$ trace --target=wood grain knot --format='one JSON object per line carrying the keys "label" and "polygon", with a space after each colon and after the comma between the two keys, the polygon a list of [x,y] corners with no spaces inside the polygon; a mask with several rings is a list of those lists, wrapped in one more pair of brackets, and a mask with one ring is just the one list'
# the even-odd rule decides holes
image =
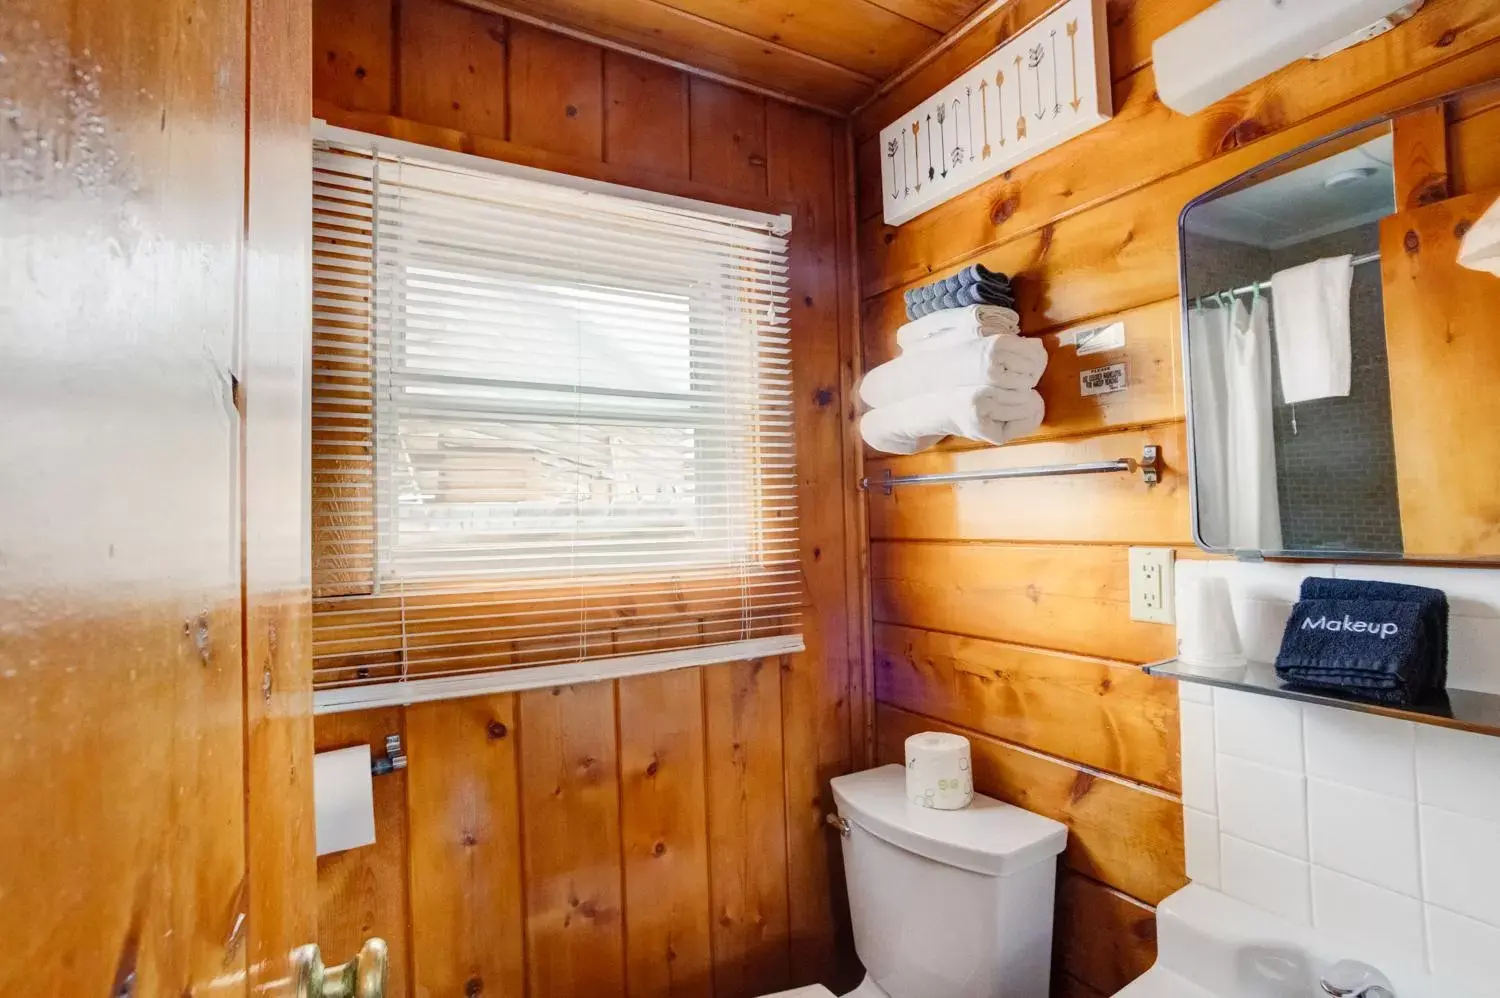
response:
{"label": "wood grain knot", "polygon": [[492,740],[499,740],[505,738],[508,734],[508,729],[505,724],[497,720],[491,720],[486,727],[488,737]]}
{"label": "wood grain knot", "polygon": [[354,71],[354,75],[358,80],[363,80],[367,77],[367,72],[365,68],[361,66],[357,66]]}
{"label": "wood grain knot", "polygon": [[835,396],[834,392],[830,389],[825,387],[819,389],[815,392],[814,399],[816,405],[820,408],[825,408],[834,402]]}
{"label": "wood grain knot", "polygon": [[1255,119],[1247,119],[1237,123],[1228,130],[1220,141],[1219,146],[1219,151],[1225,151],[1239,148],[1255,141],[1265,136],[1268,132],[1266,125]]}
{"label": "wood grain knot", "polygon": [[814,303],[814,298],[810,295],[804,296],[804,305],[807,307],[813,307]]}
{"label": "wood grain knot", "polygon": [[654,856],[659,858],[666,854],[667,848],[664,842],[658,841],[654,845],[652,851]]}
{"label": "wood grain knot", "polygon": [[1414,196],[1415,203],[1420,206],[1430,205],[1447,199],[1449,191],[1449,183],[1448,178],[1445,174],[1437,173],[1431,173],[1424,177]]}
{"label": "wood grain knot", "polygon": [[882,238],[885,245],[889,246],[896,240],[896,231],[888,228],[883,234]]}
{"label": "wood grain knot", "polygon": [[478,839],[472,832],[466,831],[461,835],[461,842],[464,847],[472,847],[478,844]]}
{"label": "wood grain knot", "polygon": [[1456,29],[1449,29],[1442,34],[1434,45],[1439,48],[1445,48],[1451,46],[1457,38],[1458,33]]}
{"label": "wood grain knot", "polygon": [[992,206],[990,214],[991,224],[998,226],[1010,220],[1015,214],[1019,206],[1018,199],[1013,196],[1002,200]]}
{"label": "wood grain knot", "polygon": [[753,167],[758,168],[762,168],[766,166],[767,161],[765,157],[759,154],[753,154],[748,157],[748,163]]}
{"label": "wood grain knot", "polygon": [[570,104],[566,106],[565,113],[568,118],[576,118],[579,113],[579,109],[576,105]]}
{"label": "wood grain knot", "polygon": [[468,998],[477,998],[483,991],[483,980],[478,976],[468,978],[464,985],[464,995]]}
{"label": "wood grain knot", "polygon": [[1075,804],[1084,798],[1094,786],[1096,779],[1095,775],[1085,772],[1079,772],[1073,781],[1069,791],[1070,802]]}
{"label": "wood grain knot", "polygon": [[654,778],[660,770],[660,763],[658,758],[653,756],[652,760],[650,761],[645,769],[646,776]]}
{"label": "wood grain knot", "polygon": [[1421,241],[1419,235],[1413,230],[1409,230],[1405,236],[1403,245],[1406,251],[1410,254],[1415,254],[1419,252],[1421,247]]}
{"label": "wood grain knot", "polygon": [[1456,225],[1454,229],[1454,236],[1458,239],[1463,239],[1473,227],[1473,222],[1469,219],[1462,219]]}

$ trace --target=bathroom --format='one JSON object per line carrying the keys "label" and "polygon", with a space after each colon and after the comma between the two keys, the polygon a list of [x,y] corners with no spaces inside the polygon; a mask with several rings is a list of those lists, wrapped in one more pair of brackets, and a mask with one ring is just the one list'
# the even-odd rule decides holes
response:
{"label": "bathroom", "polygon": [[[759,996],[1165,998],[1500,995],[1500,591],[1493,352],[1481,342],[1500,282],[1457,262],[1487,229],[1500,188],[1500,5],[1490,0],[1330,0],[1319,28],[1287,32],[1259,0],[75,0],[9,0],[0,11],[0,709],[6,806],[0,828],[0,995]],[[1275,661],[1305,578],[1406,583],[1447,593],[1445,708],[1366,711],[1249,679]],[[876,448],[868,391],[934,280],[993,272],[991,300],[1036,363],[1019,393],[1038,405],[968,435],[898,427]],[[1198,366],[1216,321],[1279,336],[1273,275],[1331,253],[1351,260],[1353,388],[1289,404],[1277,353],[1259,422],[1262,466],[1223,463]],[[966,738],[975,804],[908,814],[918,839],[1005,814],[1046,841],[1022,895],[873,824],[856,775],[907,761],[906,739],[928,731]],[[984,983],[902,975],[916,937]],[[689,293],[637,278],[590,286],[579,275],[675,272],[702,274]],[[1180,640],[1258,665],[1200,670],[1176,663]],[[915,865],[869,880],[874,841]],[[975,904],[1008,927],[974,942]],[[474,419],[476,403],[502,395],[514,408]],[[1230,530],[1247,498],[1261,527]],[[501,218],[486,184],[514,185]],[[1370,23],[1370,37],[1308,57]]]}

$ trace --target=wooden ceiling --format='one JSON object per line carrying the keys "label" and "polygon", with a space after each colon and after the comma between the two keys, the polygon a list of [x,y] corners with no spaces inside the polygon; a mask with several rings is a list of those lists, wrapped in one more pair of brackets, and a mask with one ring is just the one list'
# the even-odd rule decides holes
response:
{"label": "wooden ceiling", "polygon": [[987,0],[464,0],[469,4],[585,36],[592,40],[665,59],[761,90],[837,113],[848,113],[865,101],[883,81],[905,67],[963,21]]}

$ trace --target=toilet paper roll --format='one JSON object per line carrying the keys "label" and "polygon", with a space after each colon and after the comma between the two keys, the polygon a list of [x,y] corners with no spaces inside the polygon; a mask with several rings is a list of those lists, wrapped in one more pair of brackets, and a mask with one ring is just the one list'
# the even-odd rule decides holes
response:
{"label": "toilet paper roll", "polygon": [[908,800],[917,806],[946,810],[955,810],[967,807],[973,800],[970,744],[967,738],[954,734],[935,732],[924,732],[909,737],[905,743],[906,765],[906,788]]}
{"label": "toilet paper roll", "polygon": [[314,758],[313,783],[315,803],[315,835],[317,856],[375,843],[375,830],[370,745],[365,745],[316,754]]}

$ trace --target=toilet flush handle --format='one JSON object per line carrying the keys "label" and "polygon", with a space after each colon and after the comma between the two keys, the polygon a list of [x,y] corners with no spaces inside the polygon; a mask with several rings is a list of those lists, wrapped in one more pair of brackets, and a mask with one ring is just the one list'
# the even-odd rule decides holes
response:
{"label": "toilet flush handle", "polygon": [[848,821],[836,813],[827,813],[825,816],[825,823],[830,826],[838,830],[841,836],[845,838],[849,837],[851,833]]}
{"label": "toilet flush handle", "polygon": [[1335,964],[1326,971],[1319,982],[1325,993],[1336,998],[1396,998],[1392,983],[1375,968],[1357,961],[1345,960]]}

